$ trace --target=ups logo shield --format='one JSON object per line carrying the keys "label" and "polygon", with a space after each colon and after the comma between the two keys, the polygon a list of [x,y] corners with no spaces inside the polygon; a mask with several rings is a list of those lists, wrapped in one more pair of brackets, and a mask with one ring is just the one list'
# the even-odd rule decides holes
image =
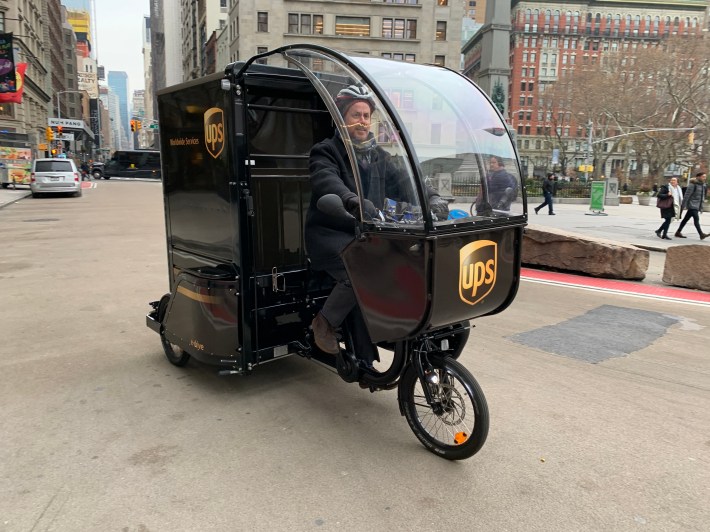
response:
{"label": "ups logo shield", "polygon": [[497,264],[497,243],[489,240],[480,240],[466,245],[460,249],[459,290],[460,299],[466,304],[475,305],[491,292],[496,282]]}
{"label": "ups logo shield", "polygon": [[209,153],[213,158],[217,158],[222,152],[224,148],[224,115],[222,109],[218,108],[209,108],[204,114],[204,134],[206,147]]}

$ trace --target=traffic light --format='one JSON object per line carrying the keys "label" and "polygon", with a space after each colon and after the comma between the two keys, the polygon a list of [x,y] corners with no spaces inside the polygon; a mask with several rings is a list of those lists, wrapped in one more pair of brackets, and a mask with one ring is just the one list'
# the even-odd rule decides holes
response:
{"label": "traffic light", "polygon": [[688,143],[691,145],[695,144],[694,143],[694,131],[690,131],[692,132],[688,133]]}
{"label": "traffic light", "polygon": [[54,157],[57,153],[57,149],[56,148],[53,148],[51,149],[51,153]]}
{"label": "traffic light", "polygon": [[50,142],[52,141],[54,137],[54,133],[51,127],[47,126],[45,131],[46,139],[49,143]]}
{"label": "traffic light", "polygon": [[136,130],[140,130],[142,127],[142,122],[140,121],[136,121]]}
{"label": "traffic light", "polygon": [[57,135],[59,136],[63,135],[63,126],[59,125],[57,127]]}
{"label": "traffic light", "polygon": [[134,120],[130,120],[130,126],[131,132],[135,132],[136,130],[136,121]]}

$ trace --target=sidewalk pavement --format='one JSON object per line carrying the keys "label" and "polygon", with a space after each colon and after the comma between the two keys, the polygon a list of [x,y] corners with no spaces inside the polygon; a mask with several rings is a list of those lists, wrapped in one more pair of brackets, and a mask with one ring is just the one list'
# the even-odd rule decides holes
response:
{"label": "sidewalk pavement", "polygon": [[[666,286],[661,281],[666,251],[670,246],[695,244],[710,245],[710,239],[701,242],[691,219],[682,232],[688,238],[682,239],[662,240],[656,236],[655,232],[662,222],[658,209],[654,206],[642,206],[634,203],[605,207],[603,215],[593,214],[587,205],[559,203],[554,204],[555,216],[550,216],[544,212],[536,215],[533,210],[536,204],[528,204],[530,226],[551,227],[587,236],[616,241],[649,250],[650,254],[649,268],[644,282]],[[28,185],[17,185],[16,189],[0,189],[0,209],[31,195]],[[710,232],[710,213],[703,213],[701,217],[701,224],[705,232]],[[468,211],[471,204],[454,203],[449,207]],[[669,235],[675,234],[680,222],[674,220],[671,225]]]}
{"label": "sidewalk pavement", "polygon": [[29,185],[16,185],[14,189],[12,184],[8,188],[0,188],[0,209],[19,200],[31,195],[31,193]]}

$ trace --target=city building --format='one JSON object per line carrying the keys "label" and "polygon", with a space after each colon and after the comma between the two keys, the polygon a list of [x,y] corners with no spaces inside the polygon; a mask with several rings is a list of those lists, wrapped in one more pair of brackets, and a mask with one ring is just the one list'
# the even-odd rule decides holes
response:
{"label": "city building", "polygon": [[143,41],[142,48],[144,72],[144,85],[145,87],[143,99],[144,118],[144,128],[142,134],[142,145],[146,147],[154,147],[154,129],[148,127],[153,124],[155,118],[154,107],[153,67],[151,42],[152,40],[151,21],[151,17],[144,17],[143,29],[142,33]]}
{"label": "city building", "polygon": [[213,72],[215,67],[215,55],[214,51],[216,36],[213,34],[227,26],[227,0],[180,0],[181,23],[182,33],[182,71],[184,80],[195,79]]}
{"label": "city building", "polygon": [[152,82],[150,82],[153,108],[157,110],[156,92],[162,88],[183,82],[182,66],[181,4],[179,0],[150,1],[150,45]]}
{"label": "city building", "polygon": [[[39,145],[45,143],[45,133],[47,125],[47,118],[52,108],[52,79],[50,70],[52,63],[49,51],[48,5],[46,1],[22,0],[0,0],[0,31],[4,36],[5,45],[13,51],[16,76],[24,68],[24,74],[19,74],[22,85],[17,84],[17,101],[0,101],[0,148],[13,148],[23,149],[22,154],[13,153],[20,157],[35,157],[40,154]],[[6,151],[1,151],[0,156],[0,163],[5,164]]]}
{"label": "city building", "polygon": [[[561,128],[562,140],[572,146],[573,159],[569,161],[569,168],[578,168],[588,157],[587,124],[579,124],[574,116],[564,117],[562,122],[553,122],[552,117],[558,113],[542,108],[543,93],[557,81],[571,75],[577,65],[594,64],[607,51],[626,53],[654,44],[671,35],[699,34],[707,25],[708,0],[660,0],[650,1],[630,0],[540,1],[512,0],[510,12],[509,59],[509,77],[507,85],[507,103],[504,115],[515,133],[524,176],[541,175],[555,167],[553,153],[554,147],[548,140],[550,127]],[[463,45],[464,74],[478,82],[488,65],[484,52],[484,29]],[[595,175],[610,175],[616,170],[627,172],[633,169],[634,161],[628,160],[628,153],[609,154],[605,166],[595,168]]]}
{"label": "city building", "polygon": [[119,144],[121,149],[128,149],[132,148],[132,143],[128,141],[133,138],[129,128],[131,118],[128,103],[128,77],[126,72],[122,71],[109,71],[107,76],[108,80],[108,85],[111,92],[117,96],[119,103],[119,113],[118,117],[120,132],[121,132]]}
{"label": "city building", "polygon": [[481,24],[483,24],[485,21],[486,8],[487,0],[463,0],[464,8],[464,17],[471,19]]}
{"label": "city building", "polygon": [[272,0],[242,0],[229,3],[229,22],[230,62],[245,60],[257,54],[285,45],[308,42],[349,52],[357,52],[404,61],[441,64],[456,70],[460,68],[460,38],[464,4],[459,0],[383,0],[379,2],[323,2]]}

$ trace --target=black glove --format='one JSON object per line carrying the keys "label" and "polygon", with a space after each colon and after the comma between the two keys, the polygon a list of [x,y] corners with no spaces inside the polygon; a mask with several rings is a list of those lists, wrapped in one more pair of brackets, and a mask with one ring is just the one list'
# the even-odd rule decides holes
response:
{"label": "black glove", "polygon": [[439,196],[438,195],[434,195],[429,198],[429,202],[431,210],[438,220],[447,220],[449,213],[448,202]]}
{"label": "black glove", "polygon": [[[359,197],[355,195],[348,198],[344,203],[344,205],[347,211],[356,218],[361,219],[360,210]],[[378,210],[370,200],[364,198],[363,203],[365,214],[364,220],[379,219]]]}

